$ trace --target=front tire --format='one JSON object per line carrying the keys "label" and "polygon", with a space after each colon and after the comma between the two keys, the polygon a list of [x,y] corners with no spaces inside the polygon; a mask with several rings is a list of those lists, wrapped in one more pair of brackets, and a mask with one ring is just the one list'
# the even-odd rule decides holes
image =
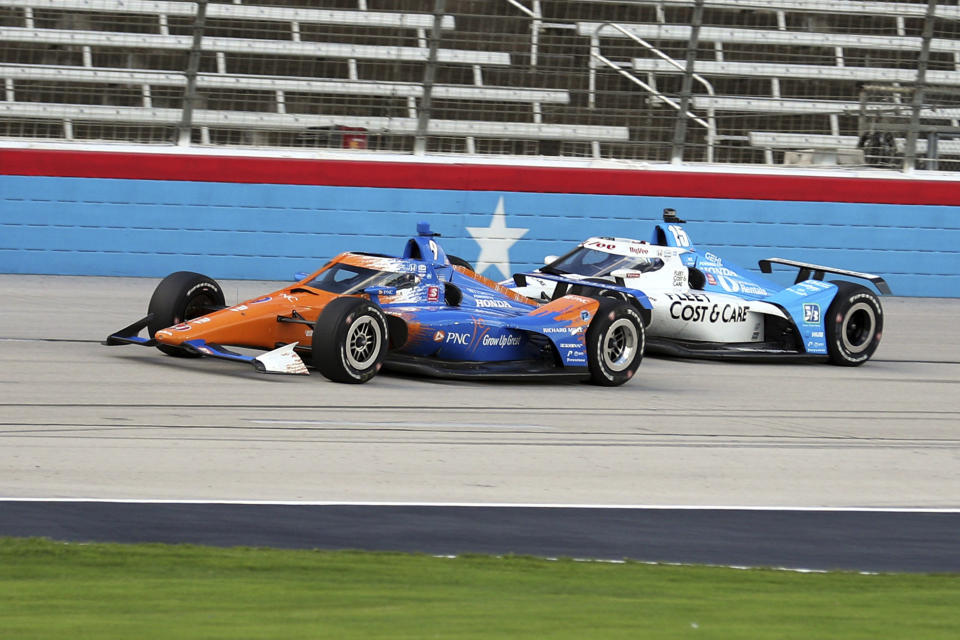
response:
{"label": "front tire", "polygon": [[[147,312],[154,315],[148,323],[148,331],[151,338],[160,330],[200,317],[225,306],[225,299],[220,285],[214,280],[202,274],[185,271],[181,271],[169,275],[161,281],[152,295]],[[191,353],[179,347],[158,343],[157,348],[166,354],[176,357],[200,357],[200,354]]]}
{"label": "front tire", "polygon": [[471,271],[475,271],[473,265],[468,261],[455,255],[447,254],[447,258],[450,264],[456,266],[460,266],[465,268]]}
{"label": "front tire", "polygon": [[645,344],[645,336],[642,318],[631,304],[609,298],[600,298],[598,310],[589,327],[586,338],[589,369],[592,383],[603,386],[619,386],[631,379],[636,372],[642,360]]}
{"label": "front tire", "polygon": [[882,307],[878,298],[873,292],[861,285],[844,281],[835,281],[838,291],[828,310],[825,325],[828,352],[831,363],[841,366],[858,366],[869,360],[879,345],[883,327]]}
{"label": "front tire", "polygon": [[335,299],[325,307],[316,321],[312,342],[312,364],[327,378],[336,382],[359,384],[366,382],[375,376],[380,369],[387,352],[388,332],[386,316],[378,306],[360,298],[346,297]]}
{"label": "front tire", "polygon": [[[625,301],[628,299],[626,294],[620,291],[604,289],[600,289],[596,290],[590,290],[585,294],[589,297],[602,297]],[[599,278],[587,278],[586,282],[596,283],[601,285],[608,284],[606,285],[612,284],[609,279]]]}

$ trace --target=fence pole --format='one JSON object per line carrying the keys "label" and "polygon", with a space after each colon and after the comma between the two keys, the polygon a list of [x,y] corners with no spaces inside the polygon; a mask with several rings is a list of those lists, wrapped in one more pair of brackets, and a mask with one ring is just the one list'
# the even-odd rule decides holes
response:
{"label": "fence pole", "polygon": [[435,4],[433,16],[433,23],[429,38],[429,50],[427,64],[425,68],[422,86],[423,92],[419,109],[414,150],[414,155],[422,155],[426,152],[427,134],[432,108],[432,91],[436,75],[436,71],[439,43],[441,35],[442,21],[445,10],[445,0],[435,0]]}
{"label": "fence pole", "polygon": [[182,118],[178,128],[177,146],[189,146],[191,141],[192,116],[197,96],[196,91],[197,78],[202,52],[202,41],[205,28],[206,13],[208,0],[197,0],[197,12],[194,24],[192,45],[189,55],[187,68],[185,71],[186,83],[183,100]]}
{"label": "fence pole", "polygon": [[928,0],[928,4],[923,27],[921,49],[917,69],[916,83],[913,95],[911,117],[905,146],[903,171],[910,174],[916,167],[917,145],[920,117],[924,99],[924,91],[926,80],[926,73],[929,63],[931,42],[933,35],[937,0]]}
{"label": "fence pole", "polygon": [[697,52],[699,36],[703,18],[703,0],[696,0],[691,23],[691,32],[686,53],[686,65],[681,87],[680,106],[676,117],[671,159],[671,164],[681,164],[683,160],[687,125],[688,111],[691,96],[694,68]]}

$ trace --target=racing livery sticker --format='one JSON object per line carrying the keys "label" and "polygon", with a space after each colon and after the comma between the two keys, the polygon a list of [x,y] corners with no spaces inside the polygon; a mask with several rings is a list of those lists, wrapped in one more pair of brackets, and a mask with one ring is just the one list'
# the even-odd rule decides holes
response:
{"label": "racing livery sticker", "polygon": [[738,322],[747,322],[749,307],[740,305],[727,304],[699,305],[687,304],[677,301],[671,304],[669,309],[670,315],[673,319],[691,322],[727,323]]}
{"label": "racing livery sticker", "polygon": [[675,241],[676,246],[685,248],[690,246],[690,241],[685,231],[682,227],[675,225],[669,225],[667,228],[673,236]]}
{"label": "racing livery sticker", "polygon": [[518,346],[522,343],[522,338],[518,335],[503,334],[498,337],[487,335],[484,336],[481,342],[483,346],[500,348]]}
{"label": "racing livery sticker", "polygon": [[705,274],[708,283],[715,286],[718,285],[725,291],[731,293],[741,293],[762,296],[766,296],[770,294],[765,288],[750,282],[731,269],[720,265],[702,264],[699,267]]}
{"label": "racing livery sticker", "polygon": [[445,343],[452,343],[465,346],[470,344],[471,334],[469,333],[448,331],[446,335]]}
{"label": "racing livery sticker", "polygon": [[505,300],[481,298],[477,298],[476,301],[477,306],[481,308],[510,308],[510,304]]}

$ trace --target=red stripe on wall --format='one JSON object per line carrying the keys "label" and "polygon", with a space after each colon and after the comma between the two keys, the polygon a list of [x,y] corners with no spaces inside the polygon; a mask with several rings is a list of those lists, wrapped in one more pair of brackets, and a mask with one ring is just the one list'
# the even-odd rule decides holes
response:
{"label": "red stripe on wall", "polygon": [[934,205],[960,205],[960,181],[939,181],[916,179],[882,179],[765,174],[761,175],[645,170],[590,169],[580,168],[328,160],[81,151],[2,149],[0,153],[0,175],[77,177],[365,187],[661,196],[680,197]]}

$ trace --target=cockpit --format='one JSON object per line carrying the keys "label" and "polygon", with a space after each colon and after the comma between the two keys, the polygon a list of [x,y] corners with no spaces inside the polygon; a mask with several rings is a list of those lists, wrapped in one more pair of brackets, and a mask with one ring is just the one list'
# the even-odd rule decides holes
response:
{"label": "cockpit", "polygon": [[591,277],[608,276],[612,271],[625,269],[642,273],[655,271],[663,267],[664,263],[662,258],[618,255],[581,246],[543,267],[541,271],[558,275],[569,273]]}
{"label": "cockpit", "polygon": [[416,286],[420,281],[420,276],[413,273],[401,273],[382,271],[340,262],[317,274],[316,278],[303,285],[332,293],[346,295],[358,293],[369,287],[394,287],[399,290]]}

